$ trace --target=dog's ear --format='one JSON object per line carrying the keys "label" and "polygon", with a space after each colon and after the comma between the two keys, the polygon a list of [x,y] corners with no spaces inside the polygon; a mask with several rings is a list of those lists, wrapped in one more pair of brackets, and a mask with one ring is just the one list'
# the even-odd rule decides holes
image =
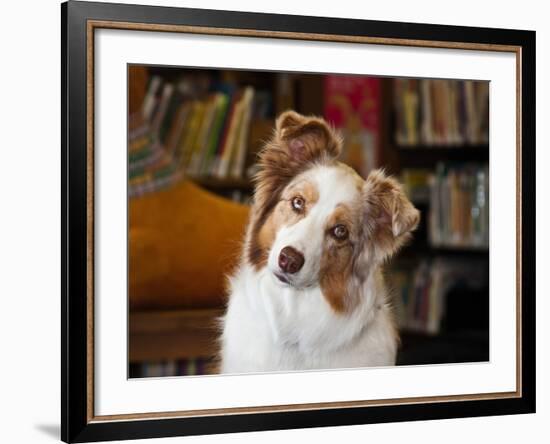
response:
{"label": "dog's ear", "polygon": [[410,237],[410,233],[417,228],[420,220],[420,213],[413,205],[405,194],[401,186],[395,179],[386,176],[382,170],[375,170],[368,175],[363,187],[363,193],[365,225],[365,232],[370,246],[374,248],[377,259],[383,260],[394,254]]}
{"label": "dog's ear", "polygon": [[259,169],[254,179],[255,183],[255,205],[264,213],[270,210],[284,188],[294,177],[303,171],[311,164],[317,162],[321,163],[334,161],[340,153],[342,143],[339,134],[321,118],[300,115],[293,111],[286,111],[277,118],[273,135],[270,141],[268,141],[259,155],[258,165]]}
{"label": "dog's ear", "polygon": [[[278,147],[284,151],[288,160],[292,163],[298,165],[309,162],[327,159],[335,159],[340,155],[342,144],[339,134],[321,118],[309,116],[304,116],[293,111],[286,111],[277,118],[275,128],[274,141]],[[266,151],[274,147],[267,145]]]}
{"label": "dog's ear", "polygon": [[334,161],[341,152],[342,141],[338,133],[321,118],[300,115],[293,111],[286,111],[277,118],[273,135],[271,140],[267,142],[260,154],[258,164],[259,170],[255,177],[256,190],[255,201],[263,207],[265,202],[270,203],[273,198],[277,199],[283,188],[297,175],[303,171],[310,165],[316,162],[321,163]]}

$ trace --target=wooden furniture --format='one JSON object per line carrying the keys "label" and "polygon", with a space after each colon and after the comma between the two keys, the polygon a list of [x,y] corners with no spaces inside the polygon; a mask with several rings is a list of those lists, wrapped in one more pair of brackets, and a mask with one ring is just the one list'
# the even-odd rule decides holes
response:
{"label": "wooden furniture", "polygon": [[218,351],[217,339],[219,334],[219,322],[224,310],[220,309],[209,309],[165,310],[161,311],[147,310],[129,312],[129,363],[136,363],[146,361],[162,361],[167,360],[190,359],[201,357],[215,358]]}
{"label": "wooden furniture", "polygon": [[132,310],[151,310],[219,307],[224,301],[225,275],[235,267],[240,256],[242,239],[249,211],[248,207],[206,191],[192,182],[185,180],[171,188],[130,200],[129,211],[129,302]]}

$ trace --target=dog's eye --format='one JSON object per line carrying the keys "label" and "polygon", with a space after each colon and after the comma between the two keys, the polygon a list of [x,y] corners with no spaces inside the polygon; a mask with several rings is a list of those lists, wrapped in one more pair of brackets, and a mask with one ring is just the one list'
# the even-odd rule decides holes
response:
{"label": "dog's eye", "polygon": [[292,207],[295,211],[300,213],[304,211],[305,207],[305,201],[302,197],[298,196],[296,196],[291,200]]}
{"label": "dog's eye", "polygon": [[338,224],[332,228],[332,234],[335,238],[339,240],[343,240],[347,239],[348,235],[348,232],[347,227],[341,224]]}

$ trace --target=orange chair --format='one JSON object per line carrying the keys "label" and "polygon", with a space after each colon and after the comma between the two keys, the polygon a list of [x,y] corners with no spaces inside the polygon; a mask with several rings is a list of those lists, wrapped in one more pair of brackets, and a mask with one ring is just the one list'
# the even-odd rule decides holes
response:
{"label": "orange chair", "polygon": [[131,199],[129,209],[129,297],[131,310],[220,307],[225,301],[225,276],[240,260],[244,232],[249,211],[249,207],[210,193],[189,181],[183,181],[173,188]]}

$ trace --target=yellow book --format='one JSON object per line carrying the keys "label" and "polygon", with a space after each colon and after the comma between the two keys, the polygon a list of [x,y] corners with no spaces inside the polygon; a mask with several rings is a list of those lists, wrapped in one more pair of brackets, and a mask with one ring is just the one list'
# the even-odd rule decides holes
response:
{"label": "yellow book", "polygon": [[204,103],[195,100],[192,105],[190,116],[183,131],[183,134],[180,141],[180,152],[182,153],[181,160],[183,168],[188,168],[192,155],[193,148],[200,128],[204,112]]}
{"label": "yellow book", "polygon": [[244,98],[241,94],[239,101],[235,103],[235,107],[231,115],[231,120],[227,136],[225,140],[216,176],[221,179],[228,178],[229,171],[234,154],[236,141],[242,119]]}

